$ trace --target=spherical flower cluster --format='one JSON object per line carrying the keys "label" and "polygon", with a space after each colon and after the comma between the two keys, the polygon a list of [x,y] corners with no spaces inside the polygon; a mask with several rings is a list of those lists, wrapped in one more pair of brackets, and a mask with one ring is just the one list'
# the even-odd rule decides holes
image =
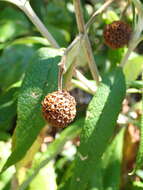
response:
{"label": "spherical flower cluster", "polygon": [[74,97],[69,94],[70,93],[64,90],[60,91],[61,90],[54,92],[47,95],[44,99],[42,103],[42,111],[45,118],[49,123],[50,124],[55,127],[64,127],[66,126],[73,121],[76,115],[76,102]]}
{"label": "spherical flower cluster", "polygon": [[115,21],[110,24],[106,25],[105,30],[104,28],[104,32],[103,34],[106,45],[113,49],[121,48],[122,47],[128,44],[128,43],[130,39],[131,33],[131,29],[129,25],[122,21]]}

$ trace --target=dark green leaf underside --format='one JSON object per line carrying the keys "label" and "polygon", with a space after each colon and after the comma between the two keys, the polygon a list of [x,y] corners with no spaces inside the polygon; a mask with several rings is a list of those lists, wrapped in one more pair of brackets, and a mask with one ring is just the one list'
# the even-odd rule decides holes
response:
{"label": "dark green leaf underside", "polygon": [[105,152],[102,159],[103,177],[104,190],[108,190],[110,188],[112,190],[119,190],[120,188],[121,179],[121,175],[122,157],[123,148],[124,132],[124,127],[116,136]]}
{"label": "dark green leaf underside", "polygon": [[121,68],[117,68],[109,77],[105,79],[105,83],[100,85],[95,95],[89,105],[87,112],[86,119],[83,131],[81,137],[81,143],[76,157],[75,166],[73,170],[73,176],[71,182],[69,186],[69,190],[78,189],[79,186],[81,190],[85,190],[89,182],[90,178],[93,174],[101,158],[101,157],[107,146],[115,128],[117,118],[121,108],[121,105],[125,95],[126,89],[124,77]]}
{"label": "dark green leaf underside", "polygon": [[15,88],[12,88],[7,91],[0,96],[0,128],[2,131],[6,131],[10,129],[12,125],[12,122],[13,120],[16,115],[17,101],[15,95],[17,92],[19,88],[17,87],[13,87]]}

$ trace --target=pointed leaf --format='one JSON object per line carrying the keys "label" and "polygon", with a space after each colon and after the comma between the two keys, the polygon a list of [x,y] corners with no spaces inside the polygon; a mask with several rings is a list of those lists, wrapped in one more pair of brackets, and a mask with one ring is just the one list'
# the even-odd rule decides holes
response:
{"label": "pointed leaf", "polygon": [[18,119],[16,129],[14,135],[14,144],[12,153],[6,163],[4,167],[4,169],[5,169],[22,159],[35,140],[38,134],[39,134],[45,123],[41,112],[41,102],[43,98],[46,94],[55,90],[57,90],[58,72],[58,64],[60,60],[60,50],[44,48],[41,48],[35,55],[32,60],[31,64],[29,67],[25,77],[19,94],[18,103]]}
{"label": "pointed leaf", "polygon": [[113,134],[116,123],[117,118],[121,108],[122,102],[124,98],[126,90],[124,76],[122,72],[121,68],[117,68],[105,81],[104,84],[100,85],[95,95],[89,105],[86,116],[86,119],[81,137],[81,143],[76,157],[75,166],[73,170],[73,176],[70,184],[68,189],[71,190],[81,188],[79,189],[85,190],[88,184],[90,179],[94,172],[100,160],[102,155],[107,147],[108,143]]}

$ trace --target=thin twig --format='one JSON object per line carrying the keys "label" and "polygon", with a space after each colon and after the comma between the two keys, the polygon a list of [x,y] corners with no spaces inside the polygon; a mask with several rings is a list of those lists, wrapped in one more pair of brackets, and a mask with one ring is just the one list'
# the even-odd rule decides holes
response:
{"label": "thin twig", "polygon": [[[59,48],[59,46],[53,37],[48,30],[37,16],[33,9],[32,8],[29,2],[29,1],[11,0],[6,0],[18,6],[28,17],[40,32],[50,43],[54,48]],[[72,48],[77,42],[78,40],[82,41],[84,35],[82,35],[80,34],[65,51],[64,58],[64,64],[59,64],[59,70],[58,83],[59,89],[62,89],[62,80],[63,74],[65,70],[63,65],[65,64],[66,59],[65,57]],[[73,71],[77,62],[76,63],[72,68],[72,72],[70,72],[70,80],[73,74]],[[78,27],[82,28],[81,32],[85,30],[83,27],[84,26],[84,22],[83,25],[82,25]],[[96,70],[96,66],[94,62],[94,65],[95,69],[93,70]],[[89,59],[91,59],[89,55],[91,54],[89,53],[88,52],[89,56],[88,54]],[[82,22],[83,18],[82,17],[80,23]],[[63,61],[63,57],[61,61],[62,63]],[[80,12],[79,13],[80,15]]]}
{"label": "thin twig", "polygon": [[116,0],[109,0],[107,1],[95,12],[89,20],[86,25],[86,30],[88,30],[88,29],[94,22],[96,18],[96,16],[100,14],[105,11],[106,8],[114,1]]}
{"label": "thin twig", "polygon": [[57,48],[59,48],[59,46],[51,34],[45,26],[41,21],[32,8],[28,0],[27,2],[26,0],[25,4],[20,6],[20,7],[23,11],[28,17],[37,28],[43,36],[47,39],[48,39],[48,40],[52,46],[52,47]]}
{"label": "thin twig", "polygon": [[143,89],[139,89],[131,88],[127,90],[127,93],[143,93]]}
{"label": "thin twig", "polygon": [[72,79],[72,77],[73,77],[76,66],[78,65],[77,58],[75,58],[75,59],[71,65],[69,70],[65,73],[64,78],[64,85],[65,89],[70,90],[71,88],[72,81],[71,83]]}
{"label": "thin twig", "polygon": [[[71,43],[65,50],[65,53],[63,53],[67,56],[70,51],[71,51],[74,46],[76,46],[77,43],[83,39],[83,35],[78,35]],[[80,48],[79,47],[79,49],[80,49]]]}
{"label": "thin twig", "polygon": [[136,6],[138,10],[139,15],[138,18],[137,25],[135,26],[135,30],[134,30],[130,40],[128,49],[125,55],[121,61],[121,62],[120,66],[123,67],[124,67],[127,62],[130,55],[137,45],[137,41],[138,43],[140,38],[141,33],[143,30],[142,19],[143,21],[143,9],[141,5],[140,1],[136,0],[133,0],[133,1]]}
{"label": "thin twig", "polygon": [[60,63],[59,64],[59,68],[58,81],[58,90],[62,90],[63,76],[64,70],[65,72],[65,67],[66,57],[64,54],[63,56]]}
{"label": "thin twig", "polygon": [[82,73],[77,70],[75,70],[75,77],[85,85],[90,93],[92,94],[96,94],[95,93],[97,89],[97,86],[93,86],[93,84],[91,87],[91,84],[87,78],[83,75],[82,74]]}
{"label": "thin twig", "polygon": [[125,15],[128,8],[129,8],[130,4],[129,0],[128,1],[122,12],[121,17],[120,15],[120,20],[122,20]]}
{"label": "thin twig", "polygon": [[71,65],[69,70],[67,71],[65,75],[65,79],[64,81],[65,87],[66,89],[70,89],[71,87],[71,80],[76,67],[78,64],[78,54],[80,53],[81,49],[82,43],[84,40],[84,35],[80,34],[79,34],[67,48],[65,51],[65,56],[68,57],[68,54],[71,52],[72,48],[78,44],[78,48],[77,46],[76,51],[74,55],[74,58]]}
{"label": "thin twig", "polygon": [[80,0],[73,0],[74,5],[75,9],[76,18],[78,27],[79,33],[84,34],[85,32],[85,27],[84,20],[82,12]]}
{"label": "thin twig", "polygon": [[94,95],[96,94],[90,91],[89,90],[85,84],[84,84],[80,81],[76,79],[74,79],[72,78],[71,82],[73,87],[76,88],[78,88],[92,95]]}
{"label": "thin twig", "polygon": [[74,4],[76,17],[78,28],[80,34],[84,34],[85,38],[83,46],[84,46],[85,53],[89,66],[91,72],[94,79],[94,81],[95,79],[98,85],[99,82],[99,75],[97,67],[95,62],[94,57],[92,53],[92,50],[91,45],[88,38],[87,33],[86,35],[85,25],[82,12],[81,7],[81,5],[80,0],[73,0]]}
{"label": "thin twig", "polygon": [[[104,3],[106,4],[102,4],[104,5],[100,7],[102,8],[100,8],[94,13],[85,26],[86,30],[88,30],[88,29],[94,20],[95,20],[96,16],[104,11],[105,11],[105,10],[114,0],[111,1],[111,0],[108,1]],[[68,54],[78,41],[81,41],[82,44],[82,42],[85,38],[84,34],[79,34],[68,47],[65,51],[65,55],[69,56],[68,55]],[[76,66],[77,65],[78,65],[76,58],[70,69],[70,73],[69,71],[66,75],[68,75],[64,78],[66,78],[65,83],[67,89],[70,85],[70,83],[73,73],[74,69]],[[80,31],[83,32],[85,30],[84,27],[84,23],[82,22],[83,20],[81,19],[84,19],[80,17],[80,20],[82,24],[79,24]]]}
{"label": "thin twig", "polygon": [[34,11],[31,6],[29,2],[29,0],[21,0],[23,1],[17,0],[3,0],[11,3],[12,3],[19,7],[28,17],[31,21],[36,27],[43,36],[48,40],[52,47],[57,48],[59,48],[59,45],[58,44],[51,34],[39,18]]}

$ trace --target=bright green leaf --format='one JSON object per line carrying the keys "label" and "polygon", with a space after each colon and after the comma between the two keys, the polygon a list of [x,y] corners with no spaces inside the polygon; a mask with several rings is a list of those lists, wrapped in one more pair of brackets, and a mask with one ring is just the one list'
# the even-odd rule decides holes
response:
{"label": "bright green leaf", "polygon": [[48,46],[50,45],[47,39],[43,38],[44,37],[33,36],[29,36],[27,37],[19,38],[15,40],[11,43],[12,45],[19,44],[39,44],[43,45]]}
{"label": "bright green leaf", "polygon": [[127,81],[132,81],[136,80],[139,75],[139,73],[140,75],[143,69],[143,56],[137,55],[127,61],[126,66],[125,64],[124,71],[125,77]]}
{"label": "bright green leaf", "polygon": [[125,48],[121,48],[114,50],[109,48],[108,51],[108,58],[110,61],[112,66],[114,67],[121,62],[121,60],[125,52]]}
{"label": "bright green leaf", "polygon": [[140,181],[134,181],[133,184],[133,188],[130,190],[142,190],[143,188],[143,183]]}
{"label": "bright green leaf", "polygon": [[119,17],[116,12],[112,10],[110,10],[106,11],[103,15],[103,19],[107,25],[108,24],[109,24],[116,20],[119,20]]}

